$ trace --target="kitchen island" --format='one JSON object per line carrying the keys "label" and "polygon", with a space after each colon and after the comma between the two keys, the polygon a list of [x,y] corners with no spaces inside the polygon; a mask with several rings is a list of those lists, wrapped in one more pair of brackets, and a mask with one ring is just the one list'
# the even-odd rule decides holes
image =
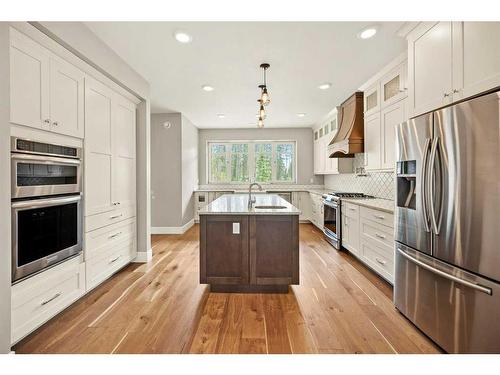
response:
{"label": "kitchen island", "polygon": [[299,216],[301,211],[276,194],[258,194],[252,195],[256,202],[249,206],[249,194],[228,194],[220,197],[200,210],[200,283],[209,284],[213,292],[272,292],[287,293],[289,285],[299,284]]}

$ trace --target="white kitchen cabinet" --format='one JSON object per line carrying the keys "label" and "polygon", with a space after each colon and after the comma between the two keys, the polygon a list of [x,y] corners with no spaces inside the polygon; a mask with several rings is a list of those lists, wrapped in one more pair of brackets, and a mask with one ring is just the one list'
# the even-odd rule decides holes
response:
{"label": "white kitchen cabinet", "polygon": [[41,129],[49,130],[50,126],[49,86],[50,68],[49,58],[50,52],[29,38],[11,28],[10,31],[10,122]]}
{"label": "white kitchen cabinet", "polygon": [[380,111],[368,117],[365,117],[364,122],[364,144],[365,170],[379,170],[381,167],[381,130]]}
{"label": "white kitchen cabinet", "polygon": [[380,117],[380,165],[381,169],[391,170],[395,170],[396,152],[396,126],[407,120],[406,111],[406,100],[401,100],[381,110]]}
{"label": "white kitchen cabinet", "polygon": [[452,44],[452,21],[430,23],[426,22],[419,25],[408,37],[409,95],[408,93],[410,113],[412,117],[438,108],[446,105],[452,102],[453,87],[452,66],[453,51]]}
{"label": "white kitchen cabinet", "polygon": [[499,47],[500,29],[500,22],[453,22],[453,78],[454,82],[453,101],[469,97],[500,86],[500,51]]}
{"label": "white kitchen cabinet", "polygon": [[310,220],[316,227],[322,231],[323,229],[323,216],[324,214],[323,199],[321,195],[314,193],[309,193],[310,198],[311,202],[311,215]]}
{"label": "white kitchen cabinet", "polygon": [[498,49],[498,39],[500,35],[500,22],[423,22],[408,35],[409,75],[408,85],[409,91],[409,106],[410,118],[419,115],[500,86],[500,53]]}
{"label": "white kitchen cabinet", "polygon": [[406,60],[393,69],[383,77],[380,81],[380,103],[381,101],[380,109],[382,110],[387,107],[407,97],[408,90],[407,83],[407,65]]}
{"label": "white kitchen cabinet", "polygon": [[378,82],[373,85],[365,90],[363,98],[364,100],[364,113],[365,117],[377,112],[380,110],[380,83]]}
{"label": "white kitchen cabinet", "polygon": [[87,216],[111,211],[128,206],[135,206],[136,196],[135,126],[135,105],[106,86],[95,80],[88,78],[86,82],[85,93],[85,111],[86,115],[85,134],[85,215]]}
{"label": "white kitchen cabinet", "polygon": [[301,210],[301,213],[299,217],[299,221],[304,222],[310,220],[311,214],[311,199],[308,192],[292,192],[292,204]]}
{"label": "white kitchen cabinet", "polygon": [[58,133],[80,138],[84,138],[84,73],[72,65],[59,58],[51,57],[50,62],[50,130]]}
{"label": "white kitchen cabinet", "polygon": [[85,89],[85,115],[86,121],[85,128],[85,164],[85,174],[84,178],[85,184],[85,215],[91,215],[100,213],[110,211],[114,208],[112,193],[112,164],[113,160],[111,136],[112,132],[111,110],[113,94],[111,89],[100,83],[91,79],[87,79]]}
{"label": "white kitchen cabinet", "polygon": [[75,137],[84,138],[84,73],[75,67],[16,30],[11,28],[10,63],[11,110],[10,122]]}
{"label": "white kitchen cabinet", "polygon": [[341,237],[342,241],[342,246],[358,257],[360,253],[359,240],[360,235],[359,230],[359,206],[349,203],[342,203],[342,229]]}

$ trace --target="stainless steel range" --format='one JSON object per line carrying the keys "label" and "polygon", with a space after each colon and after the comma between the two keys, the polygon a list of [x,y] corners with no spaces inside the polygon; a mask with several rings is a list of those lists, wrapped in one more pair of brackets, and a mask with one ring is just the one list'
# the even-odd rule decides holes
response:
{"label": "stainless steel range", "polygon": [[337,249],[341,249],[341,198],[362,198],[367,197],[364,193],[341,192],[332,192],[332,193],[323,195],[324,215],[323,230],[326,240]]}

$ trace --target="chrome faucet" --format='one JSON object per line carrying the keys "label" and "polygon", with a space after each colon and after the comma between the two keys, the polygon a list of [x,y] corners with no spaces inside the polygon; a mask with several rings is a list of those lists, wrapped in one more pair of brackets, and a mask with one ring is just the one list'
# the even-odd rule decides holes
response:
{"label": "chrome faucet", "polygon": [[251,195],[253,186],[258,186],[259,190],[262,191],[262,186],[259,184],[255,182],[249,185],[249,194],[248,205],[248,209],[250,210],[252,209],[252,205],[256,202],[256,198]]}

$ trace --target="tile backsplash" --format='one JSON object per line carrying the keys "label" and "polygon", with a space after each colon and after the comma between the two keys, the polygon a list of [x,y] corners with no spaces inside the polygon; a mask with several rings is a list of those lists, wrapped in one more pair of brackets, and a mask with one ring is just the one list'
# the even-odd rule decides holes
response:
{"label": "tile backsplash", "polygon": [[[351,192],[359,192],[381,198],[394,200],[395,194],[395,172],[367,172],[366,176],[358,176],[354,173],[333,175],[325,175],[324,182],[325,188],[333,190]],[[363,165],[363,154],[356,154],[354,161],[354,169]]]}

